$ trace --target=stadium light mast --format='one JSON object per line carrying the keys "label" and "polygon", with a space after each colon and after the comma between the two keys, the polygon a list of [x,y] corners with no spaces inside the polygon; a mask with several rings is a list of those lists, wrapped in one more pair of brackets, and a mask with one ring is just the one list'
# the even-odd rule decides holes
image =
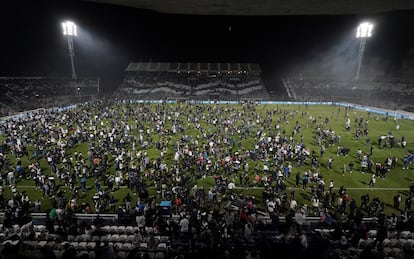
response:
{"label": "stadium light mast", "polygon": [[364,54],[365,48],[366,43],[367,39],[371,37],[374,25],[371,23],[367,22],[363,22],[357,27],[356,38],[360,39],[360,42],[358,56],[358,62],[355,80],[359,80],[360,76],[360,71]]}
{"label": "stadium light mast", "polygon": [[74,57],[74,48],[73,39],[76,35],[77,37],[77,27],[75,23],[71,21],[64,21],[66,22],[62,22],[63,35],[67,36],[68,46],[69,54],[71,62],[72,74],[72,79],[76,80],[77,78],[75,70]]}

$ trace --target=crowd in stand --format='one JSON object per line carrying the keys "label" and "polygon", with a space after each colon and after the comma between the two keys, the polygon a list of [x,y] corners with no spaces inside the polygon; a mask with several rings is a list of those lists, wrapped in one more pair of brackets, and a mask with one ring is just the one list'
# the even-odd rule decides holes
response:
{"label": "crowd in stand", "polygon": [[86,96],[97,95],[97,80],[85,78],[74,81],[68,78],[31,77],[2,77],[0,80],[0,90],[2,94],[0,96],[0,117],[14,114],[20,111],[24,111],[41,108],[46,108],[70,104],[72,103],[79,102],[79,96],[81,95]]}
{"label": "crowd in stand", "polygon": [[226,73],[220,74],[216,73],[212,74],[192,72],[190,73],[184,72],[139,72],[129,73],[125,78],[121,86],[119,93],[121,94],[132,95],[136,98],[142,98],[146,99],[150,95],[152,100],[157,98],[162,99],[178,97],[185,97],[193,99],[204,98],[212,94],[220,94],[220,100],[237,100],[240,98],[255,98],[267,99],[268,95],[262,82],[260,76],[242,73]]}
{"label": "crowd in stand", "polygon": [[392,103],[393,106],[398,105],[404,107],[411,104],[414,93],[413,87],[414,83],[410,80],[398,79],[392,80],[350,81],[341,81],[317,79],[296,79],[290,78],[289,81],[297,95],[298,100],[317,101],[339,101],[360,102],[365,104],[370,103],[380,107],[389,108]]}
{"label": "crowd in stand", "polygon": [[[291,132],[282,129],[302,113],[297,110],[276,108],[260,115],[255,105],[246,102],[240,110],[230,106],[187,104],[172,106],[100,101],[62,112],[45,111],[15,120],[4,121],[1,125],[0,167],[3,186],[0,193],[0,206],[4,212],[3,237],[13,237],[20,242],[6,242],[2,253],[7,259],[17,255],[18,250],[9,247],[22,245],[22,240],[34,240],[35,234],[29,211],[42,212],[45,199],[49,199],[52,209],[47,211],[46,229],[49,234],[58,234],[62,242],[74,236],[86,235],[97,236],[94,254],[97,258],[113,258],[119,249],[104,239],[103,223],[98,219],[91,224],[73,217],[75,213],[116,213],[120,224],[135,226],[133,244],[145,242],[154,249],[154,235],[167,236],[172,240],[187,244],[186,249],[171,251],[170,256],[189,256],[235,258],[268,258],[276,252],[283,258],[334,258],[339,256],[335,248],[359,248],[360,240],[366,240],[369,229],[377,230],[375,246],[369,246],[359,254],[360,258],[369,258],[383,251],[382,241],[403,230],[414,231],[411,204],[414,193],[414,181],[406,198],[399,194],[394,197],[394,208],[401,211],[401,215],[385,216],[385,203],[376,197],[362,196],[360,207],[356,202],[357,197],[349,197],[346,187],[334,188],[333,180],[325,187],[326,180],[320,170],[326,147],[332,145],[339,146],[337,156],[346,156],[350,150],[341,145],[341,136],[328,128],[329,118],[311,117],[307,126],[315,128],[315,142],[321,147],[318,153],[305,145],[301,132],[305,126],[296,121]],[[377,177],[383,177],[396,166],[396,158],[389,158],[383,163],[374,163],[372,148],[370,153],[356,152],[363,172],[372,174],[372,186]],[[329,238],[311,230],[306,222],[309,216],[319,216],[324,225],[336,228]],[[33,200],[15,184],[23,180],[42,192],[42,196]],[[377,144],[389,148],[405,148],[406,139],[392,140],[390,133]],[[262,201],[251,195],[238,194],[236,186],[248,188],[263,187]],[[297,203],[297,187],[310,193],[310,206]],[[369,132],[362,118],[355,120],[356,138]],[[62,258],[72,257],[78,253],[70,246],[62,243]],[[172,203],[167,213],[158,204],[161,199]],[[42,258],[50,257],[52,250],[45,246],[40,250]],[[132,248],[123,256],[136,259],[139,251]],[[378,219],[368,226],[362,219],[364,214]],[[242,143],[253,136],[253,149],[245,148]],[[310,169],[299,173],[295,168],[309,162]],[[214,180],[211,186],[196,184],[206,178]],[[286,183],[290,177],[295,177],[295,186],[289,189]],[[335,166],[333,157],[328,157],[327,170]],[[122,186],[128,189],[124,196],[116,197]],[[6,200],[5,189],[10,189],[11,194]],[[412,246],[402,252],[412,254]],[[87,150],[78,150],[79,145],[87,146]],[[346,127],[351,127],[350,119],[346,118]],[[91,192],[92,198],[84,198],[85,194]],[[349,163],[348,171],[352,172],[354,166]],[[17,232],[12,230],[16,224],[20,226]],[[259,220],[264,215],[269,221]],[[309,116],[305,110],[301,116]],[[148,152],[155,149],[155,155]],[[409,168],[411,160],[405,166]]]}

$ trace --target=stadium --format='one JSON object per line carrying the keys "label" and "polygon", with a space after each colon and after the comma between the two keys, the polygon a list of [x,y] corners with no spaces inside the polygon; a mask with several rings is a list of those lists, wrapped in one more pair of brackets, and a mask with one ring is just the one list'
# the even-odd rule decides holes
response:
{"label": "stadium", "polygon": [[[13,28],[5,28],[7,38],[0,76],[0,258],[378,258],[414,258],[414,164],[414,38],[403,30],[414,22],[410,5],[367,2],[364,8],[354,4],[311,8],[304,3],[298,7],[277,1],[266,8],[260,4],[228,2],[222,6],[218,1],[202,1],[193,5],[181,0],[174,5],[160,2],[125,1],[121,7],[116,1],[74,1],[74,2],[28,4],[23,8],[11,5],[8,19],[17,11],[23,15]],[[320,24],[319,33],[309,30]]]}

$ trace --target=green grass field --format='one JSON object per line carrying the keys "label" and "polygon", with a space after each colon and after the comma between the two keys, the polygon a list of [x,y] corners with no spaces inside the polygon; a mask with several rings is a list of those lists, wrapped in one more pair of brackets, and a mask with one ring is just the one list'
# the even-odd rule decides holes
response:
{"label": "green grass field", "polygon": [[[393,196],[398,192],[402,192],[404,201],[408,193],[408,187],[414,179],[413,164],[409,170],[402,170],[402,159],[410,152],[414,151],[414,122],[406,120],[395,120],[392,116],[385,120],[383,116],[354,110],[347,111],[351,122],[351,132],[345,132],[345,108],[341,107],[314,105],[307,106],[299,105],[258,105],[248,112],[254,114],[259,122],[267,119],[266,113],[279,108],[279,113],[274,114],[268,128],[263,128],[263,124],[257,124],[252,120],[250,136],[243,140],[237,132],[229,133],[230,137],[235,140],[235,148],[240,142],[243,149],[254,149],[255,141],[255,133],[259,130],[266,132],[266,136],[275,136],[277,120],[285,115],[289,123],[285,123],[283,119],[280,123],[280,132],[286,131],[286,135],[290,136],[296,121],[301,125],[302,131],[294,136],[295,141],[299,141],[302,135],[307,149],[315,151],[319,157],[319,148],[315,137],[316,127],[309,119],[312,115],[316,120],[317,124],[328,118],[329,122],[322,129],[333,129],[337,135],[341,135],[341,145],[350,149],[349,156],[337,156],[337,145],[327,146],[324,157],[320,160],[321,166],[320,170],[325,179],[326,187],[331,179],[335,181],[335,187],[346,186],[351,197],[356,199],[359,205],[361,195],[368,193],[372,199],[377,196],[386,203],[386,213],[397,212],[392,208]],[[390,171],[385,179],[377,179],[376,185],[371,188],[368,184],[371,178],[370,174],[362,174],[360,164],[356,157],[356,149],[361,148],[364,153],[369,153],[371,146],[374,146],[373,157],[374,162],[384,162],[387,156],[398,158],[396,167]],[[201,136],[202,132],[191,125],[187,128],[187,113],[199,114],[201,128],[208,132],[213,132],[217,128],[205,120],[210,112],[199,110],[191,111],[195,108],[182,104],[168,104],[167,110],[172,112],[178,108],[183,111],[178,118],[182,120],[186,135]],[[382,148],[377,145],[377,140],[380,135],[387,135],[390,130],[397,140],[404,136],[407,142],[407,147]],[[35,189],[32,180],[18,179],[17,186],[19,191],[25,191],[32,201],[40,198],[43,191]],[[368,121],[369,137],[370,144],[367,144],[367,139],[363,137],[356,141],[355,134],[356,124],[353,122],[361,117]],[[167,149],[166,162],[169,167],[171,166],[175,150],[174,145],[179,138],[178,134],[172,136]],[[288,191],[294,183],[295,174],[310,169],[310,160],[307,160],[303,166],[293,168],[291,177],[286,181]],[[91,202],[91,198],[95,192],[93,186],[94,178],[90,177],[87,184],[91,189],[79,197],[78,205],[84,201]],[[218,105],[227,108],[220,116],[230,117],[243,109],[242,105]],[[310,192],[309,187],[305,192],[299,188],[296,195],[299,203],[310,204],[309,198]],[[251,188],[236,191],[256,196],[259,201],[259,207],[264,207],[261,201],[262,188],[255,189]],[[72,156],[75,151],[82,152],[85,158],[89,146],[83,143],[67,150],[65,154]],[[196,179],[195,184],[208,188],[214,184],[213,177],[209,176],[204,179]],[[251,182],[254,177],[254,168],[257,163],[262,170],[264,161],[249,161],[250,175]],[[153,145],[146,149],[151,159],[157,159],[161,153]],[[355,163],[354,173],[342,175],[342,167],[345,163],[347,168],[350,161]],[[121,188],[113,193],[119,204],[127,193],[128,189]],[[43,157],[39,160],[45,174],[51,174],[46,161]],[[48,197],[42,200],[42,210],[47,210],[51,208],[51,203]],[[33,162],[33,156],[22,158],[23,167],[27,168],[28,164]],[[334,158],[332,171],[327,169],[327,161],[330,155]],[[110,157],[108,172],[114,173],[113,157]],[[5,198],[9,198],[11,194],[10,188],[4,187]],[[152,183],[148,181],[150,195],[156,191]],[[61,186],[62,190],[67,190],[66,195],[68,199],[71,194],[67,186]],[[8,157],[14,167],[16,160],[9,152]],[[159,135],[153,131],[152,136],[153,141],[158,141]],[[135,125],[135,120],[129,116],[128,120],[131,125]],[[117,107],[122,110],[130,104],[122,104]],[[109,126],[110,120],[103,120],[104,127]],[[171,128],[171,121],[167,121],[164,127]],[[155,111],[160,107],[154,104],[150,108]],[[149,123],[141,122],[147,128],[151,127]],[[29,154],[32,154],[33,147],[29,145]],[[238,127],[244,127],[239,120]],[[235,181],[238,188],[238,176]],[[404,208],[403,201],[400,208]],[[138,131],[132,133],[138,135]],[[397,131],[396,125],[400,126]]]}

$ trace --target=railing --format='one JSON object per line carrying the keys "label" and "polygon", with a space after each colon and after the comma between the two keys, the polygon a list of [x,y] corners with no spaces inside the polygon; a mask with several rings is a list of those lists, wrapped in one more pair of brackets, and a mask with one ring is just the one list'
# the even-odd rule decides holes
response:
{"label": "railing", "polygon": [[[109,224],[110,223],[116,224],[118,221],[118,215],[116,214],[91,214],[75,213],[74,216],[75,218],[83,220],[92,221],[97,218],[97,216]],[[34,224],[45,224],[47,217],[49,216],[48,213],[41,213],[36,212],[29,214],[32,219]],[[5,219],[5,214],[4,212],[0,212],[0,224],[3,224]]]}
{"label": "railing", "polygon": [[[107,224],[112,224],[116,225],[118,222],[118,214],[91,214],[75,213],[74,216],[75,218],[83,220],[91,221],[95,220],[98,216]],[[35,225],[41,224],[45,223],[49,213],[31,213],[30,215]],[[321,223],[321,217],[308,216],[305,221],[307,225],[315,225]],[[269,216],[264,213],[258,213],[257,221],[266,224],[270,224],[271,220],[270,216]],[[375,221],[375,218],[369,217],[362,218],[362,222],[366,223]],[[6,213],[0,212],[0,224],[3,224]],[[180,216],[172,213],[171,218],[179,221]],[[282,216],[278,218],[280,222],[286,222],[286,217]],[[133,221],[130,223],[135,224],[135,222]]]}

